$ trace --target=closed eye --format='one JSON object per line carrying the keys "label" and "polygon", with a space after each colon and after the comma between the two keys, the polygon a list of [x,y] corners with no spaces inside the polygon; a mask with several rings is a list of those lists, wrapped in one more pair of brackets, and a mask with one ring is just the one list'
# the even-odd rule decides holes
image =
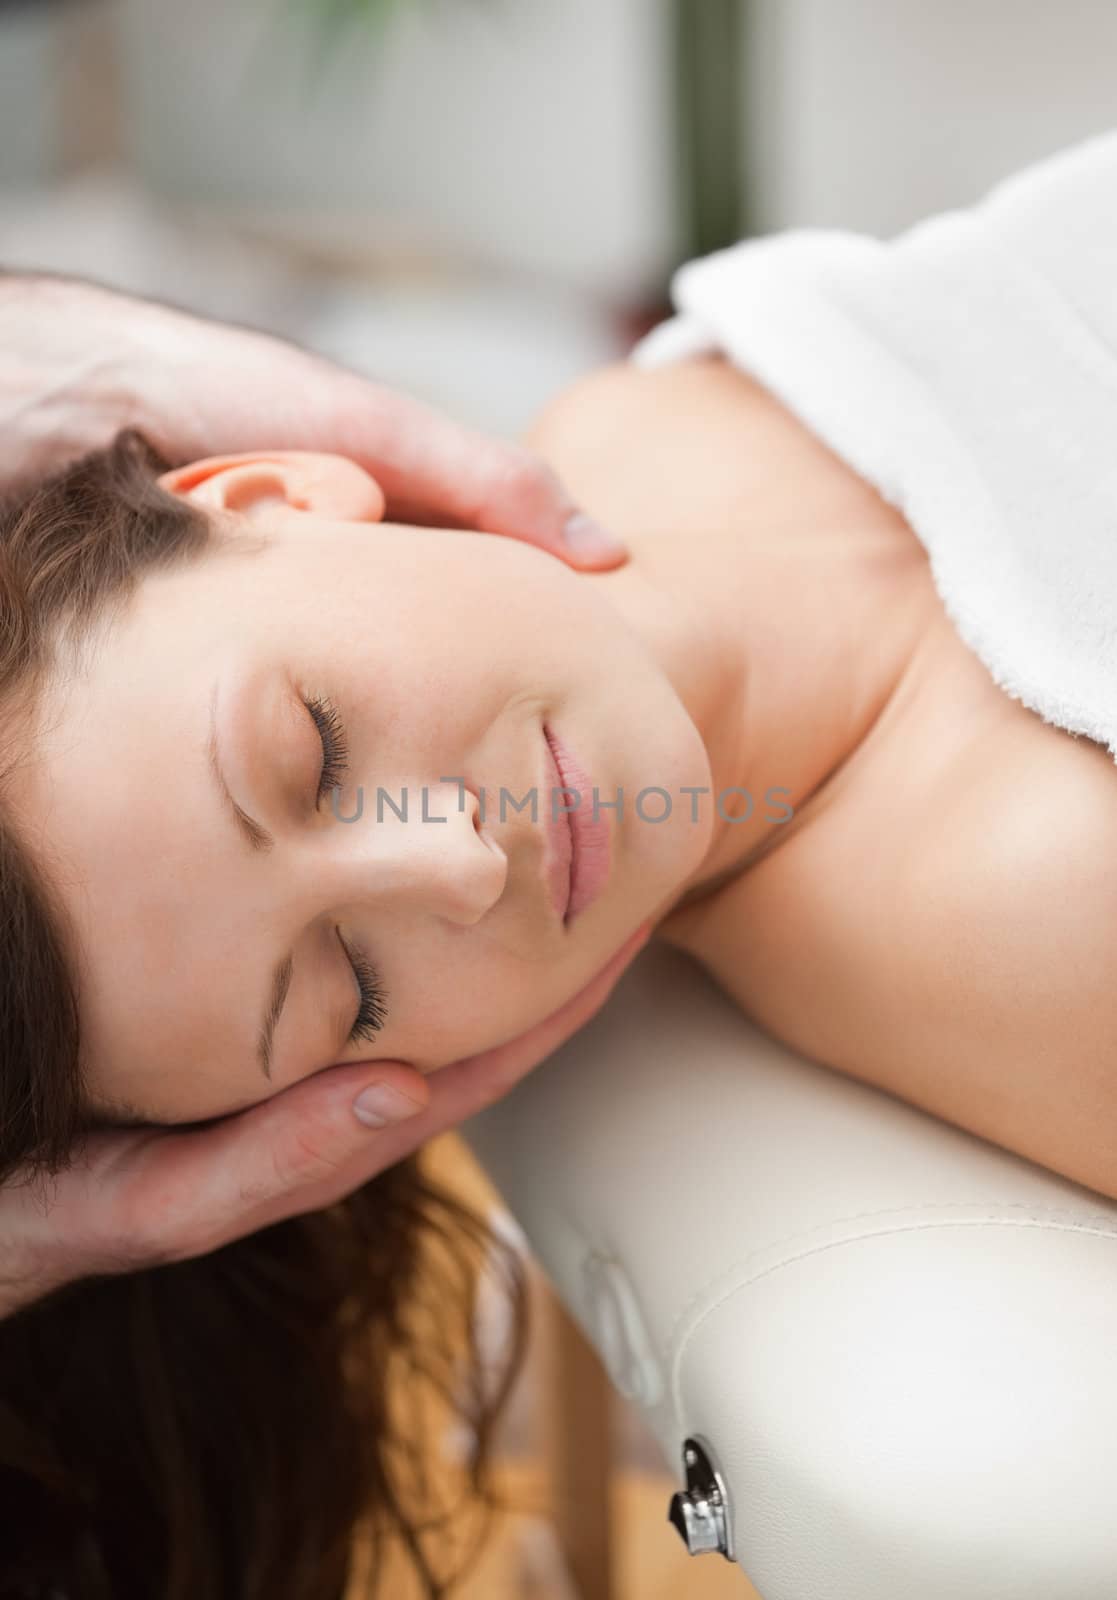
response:
{"label": "closed eye", "polygon": [[370,1040],[380,1031],[386,1020],[386,998],[384,989],[377,970],[360,949],[346,942],[338,929],[338,937],[353,969],[360,997],[357,1016],[349,1035],[349,1044]]}
{"label": "closed eye", "polygon": [[348,748],[338,711],[328,699],[318,696],[305,699],[304,703],[316,726],[322,746],[323,757],[316,797],[316,806],[320,806],[324,798],[341,783],[348,769]]}
{"label": "closed eye", "polygon": [[[386,998],[383,984],[375,967],[360,948],[346,942],[339,929],[335,930],[355,976],[359,998],[356,1018],[348,1037],[348,1044],[371,1040],[386,1022]],[[316,806],[320,806],[324,797],[339,786],[348,769],[348,747],[340,717],[335,706],[326,697],[314,696],[303,700],[317,728],[322,746],[322,763],[316,795]]]}

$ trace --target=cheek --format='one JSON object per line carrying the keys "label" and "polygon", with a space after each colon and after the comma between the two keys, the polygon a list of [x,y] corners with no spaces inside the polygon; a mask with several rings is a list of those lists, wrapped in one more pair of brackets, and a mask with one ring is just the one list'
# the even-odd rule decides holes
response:
{"label": "cheek", "polygon": [[435,961],[415,961],[403,969],[399,986],[400,1017],[399,1042],[406,1045],[406,1056],[434,1067],[490,1046],[520,1027],[519,1018],[531,1001],[522,982],[513,987],[508,984],[508,961],[497,956],[480,960],[461,948]]}
{"label": "cheek", "polygon": [[426,741],[452,739],[456,721],[460,733],[473,735],[513,692],[552,693],[576,677],[574,654],[587,648],[595,659],[611,659],[610,627],[615,632],[616,618],[589,589],[588,583],[555,559],[520,541],[488,535],[384,526],[369,533],[370,545],[354,549],[345,578],[331,577],[328,629],[316,628],[323,666],[345,662],[353,690],[363,696],[381,731],[392,741],[391,723],[397,716]]}
{"label": "cheek", "polygon": [[[545,662],[551,667],[567,658],[588,627],[597,639],[606,612],[588,579],[573,572],[563,562],[521,541],[489,535],[453,535],[436,567],[433,563],[402,600],[410,614],[411,630],[426,637],[433,648],[453,646],[460,658],[483,670],[485,662]],[[617,619],[610,607],[607,615],[615,628]]]}
{"label": "cheek", "polygon": [[562,963],[541,960],[531,964],[500,948],[484,947],[466,935],[448,947],[441,939],[428,945],[427,951],[394,952],[390,985],[395,1014],[385,1032],[384,1048],[375,1053],[402,1057],[426,1072],[493,1047],[528,1030],[553,1012],[588,980],[572,957]]}

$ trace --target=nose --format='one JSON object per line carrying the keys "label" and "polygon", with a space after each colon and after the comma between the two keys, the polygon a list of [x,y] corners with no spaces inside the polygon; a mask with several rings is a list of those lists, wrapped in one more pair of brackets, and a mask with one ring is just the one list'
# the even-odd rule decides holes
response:
{"label": "nose", "polygon": [[500,900],[508,876],[508,859],[498,844],[483,830],[478,797],[461,783],[385,785],[356,792],[343,806],[339,803],[328,835],[331,864],[341,872],[348,898],[439,916],[464,927],[477,923]]}

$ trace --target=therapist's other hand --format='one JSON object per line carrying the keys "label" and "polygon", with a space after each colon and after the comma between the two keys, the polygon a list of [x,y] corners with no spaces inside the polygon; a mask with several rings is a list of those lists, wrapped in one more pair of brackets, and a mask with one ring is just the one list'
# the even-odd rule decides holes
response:
{"label": "therapist's other hand", "polygon": [[583,570],[613,569],[627,558],[627,550],[576,507],[549,466],[520,446],[474,433],[406,395],[390,390],[269,335],[237,328],[66,277],[0,275],[0,493],[15,489],[108,442],[123,427],[138,427],[171,463],[274,447],[315,450],[347,456],[363,465],[384,489],[392,520],[464,527],[520,538]]}
{"label": "therapist's other hand", "polygon": [[91,1133],[74,1164],[41,1184],[15,1178],[0,1189],[0,1316],[7,1315],[70,1281],[95,1274],[123,1272],[197,1256],[282,1219],[330,1205],[417,1149],[421,1144],[495,1102],[595,1015],[652,931],[646,924],[635,932],[588,985],[542,1023],[505,1044],[424,1076],[404,1063],[346,1064],[318,1074],[241,1113],[188,1129],[139,1128]]}

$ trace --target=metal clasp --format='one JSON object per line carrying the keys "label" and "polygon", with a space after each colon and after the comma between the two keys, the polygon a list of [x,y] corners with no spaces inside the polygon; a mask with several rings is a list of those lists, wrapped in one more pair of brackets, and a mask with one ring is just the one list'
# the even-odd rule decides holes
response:
{"label": "metal clasp", "polygon": [[718,1551],[729,1560],[734,1560],[729,1520],[729,1501],[724,1482],[708,1442],[700,1436],[686,1438],[683,1445],[683,1458],[687,1487],[671,1496],[667,1517],[686,1544],[691,1555]]}

